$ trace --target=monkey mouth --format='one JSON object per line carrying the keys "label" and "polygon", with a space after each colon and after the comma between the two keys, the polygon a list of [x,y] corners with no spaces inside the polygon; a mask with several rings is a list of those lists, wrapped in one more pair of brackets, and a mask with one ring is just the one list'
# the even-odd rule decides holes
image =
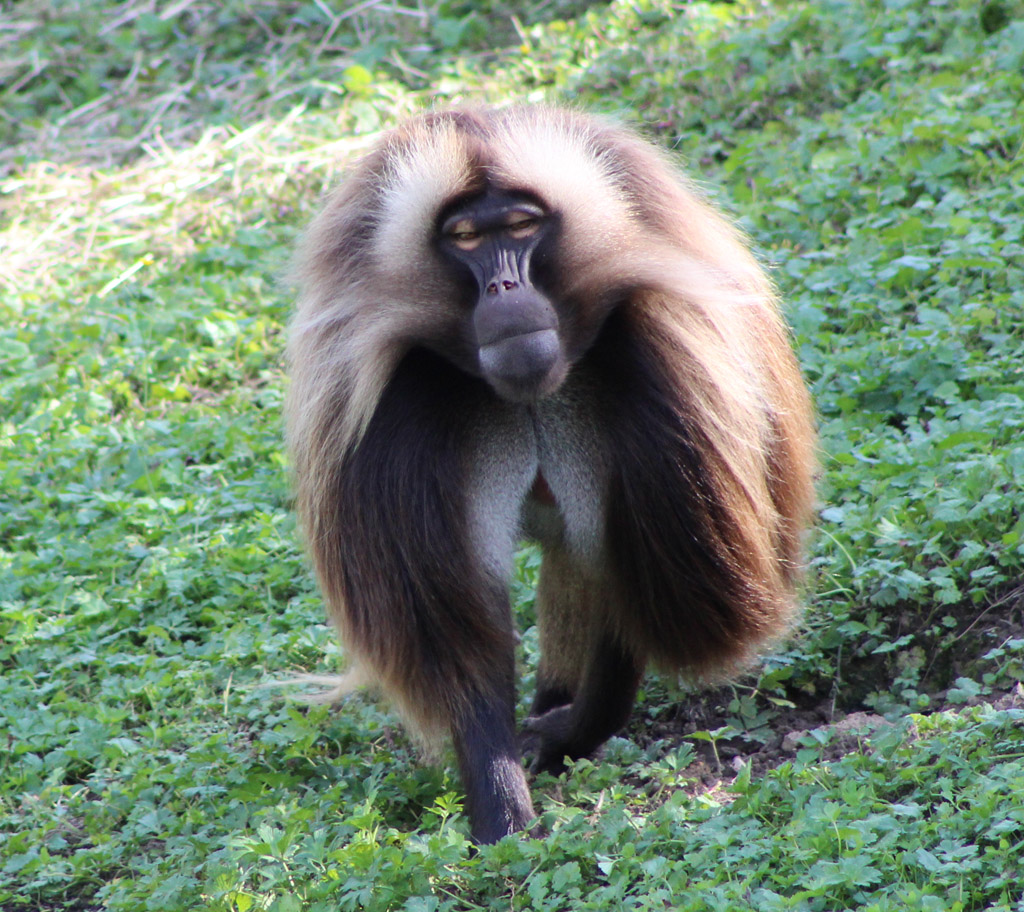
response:
{"label": "monkey mouth", "polygon": [[482,374],[500,396],[518,402],[535,400],[551,393],[560,385],[565,376],[564,361],[557,329],[547,328],[499,339],[479,347],[479,360]]}

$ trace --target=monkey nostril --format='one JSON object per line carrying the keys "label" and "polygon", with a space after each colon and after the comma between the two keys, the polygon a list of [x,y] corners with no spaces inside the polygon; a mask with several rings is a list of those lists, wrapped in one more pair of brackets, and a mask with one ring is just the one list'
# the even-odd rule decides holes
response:
{"label": "monkey nostril", "polygon": [[516,289],[520,287],[520,283],[515,280],[505,280],[497,281],[499,280],[492,281],[486,286],[485,291],[488,295],[498,294],[500,290],[509,291]]}

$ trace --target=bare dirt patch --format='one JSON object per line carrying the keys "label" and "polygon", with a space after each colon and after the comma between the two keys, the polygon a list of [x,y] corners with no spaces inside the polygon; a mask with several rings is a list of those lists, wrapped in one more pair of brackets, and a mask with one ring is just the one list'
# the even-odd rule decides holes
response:
{"label": "bare dirt patch", "polygon": [[[698,757],[686,771],[696,793],[727,789],[739,770],[748,764],[754,777],[795,758],[801,748],[814,746],[826,763],[868,748],[874,732],[893,723],[872,709],[872,695],[897,676],[899,653],[882,653],[846,661],[839,681],[821,680],[816,699],[798,693],[792,697],[792,707],[772,708],[769,723],[749,732],[738,729],[735,708],[736,690],[728,686],[694,692],[652,720],[636,721],[628,735],[642,745],[659,740],[675,743],[690,741]],[[956,622],[943,636],[915,646],[923,651],[918,691],[930,697],[926,713],[986,704],[998,709],[1024,708],[1024,684],[1019,673],[1021,659],[1019,647],[1000,659],[985,658],[1009,643],[1024,640],[1024,587],[1017,585],[982,609],[971,603],[942,608],[940,613]],[[991,681],[976,694],[968,696],[955,684],[961,677],[979,681]],[[899,626],[908,628],[913,622],[905,611]],[[707,733],[722,733],[708,741]]]}

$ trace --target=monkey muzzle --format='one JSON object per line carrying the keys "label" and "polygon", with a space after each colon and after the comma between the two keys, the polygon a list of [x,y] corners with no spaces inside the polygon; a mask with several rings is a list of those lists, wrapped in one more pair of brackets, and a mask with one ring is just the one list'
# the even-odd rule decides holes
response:
{"label": "monkey muzzle", "polygon": [[531,280],[531,259],[549,243],[554,224],[543,207],[519,194],[490,190],[480,198],[467,201],[456,207],[440,225],[439,245],[445,255],[465,266],[475,283],[476,299],[469,320],[470,334],[475,344],[479,373],[500,396],[514,402],[531,402],[553,392],[565,380],[567,366],[558,313],[552,301]]}
{"label": "monkey muzzle", "polygon": [[476,336],[481,373],[499,395],[512,401],[532,401],[553,392],[561,383],[566,373],[556,311],[548,299],[532,285],[509,272],[494,277],[484,286],[474,313],[473,323]]}

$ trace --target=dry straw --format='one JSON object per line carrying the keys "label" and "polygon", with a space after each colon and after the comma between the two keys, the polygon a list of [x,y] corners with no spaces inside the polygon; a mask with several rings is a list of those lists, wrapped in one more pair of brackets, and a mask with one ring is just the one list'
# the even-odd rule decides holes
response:
{"label": "dry straw", "polygon": [[[414,22],[422,11],[382,2],[345,3],[337,13],[323,0],[315,0],[327,22],[314,30],[297,21],[284,31],[263,34],[259,74],[241,68],[232,79],[211,80],[201,45],[186,74],[167,48],[146,57],[140,42],[125,76],[82,105],[55,103],[46,122],[17,122],[3,109],[48,81],[60,96],[61,78],[87,67],[90,50],[42,40],[53,13],[49,3],[28,0],[0,18],[0,290],[49,294],[72,274],[90,293],[107,294],[151,266],[189,255],[215,232],[228,233],[240,224],[252,225],[258,197],[263,219],[277,218],[276,203],[312,202],[341,165],[368,142],[366,137],[353,138],[341,123],[322,113],[306,114],[298,93],[309,86],[308,68],[316,61],[323,73],[338,71],[341,48],[332,39],[344,25],[348,40],[369,41],[384,20]],[[163,7],[152,0],[132,0],[95,11],[95,34],[101,37],[135,25],[144,14],[162,20],[215,16],[219,5],[208,0],[182,0]],[[214,108],[236,112],[232,122],[249,126],[210,126],[205,113]],[[411,106],[410,98],[397,95],[389,101],[400,114]],[[93,15],[86,4],[69,10],[77,18]],[[286,191],[286,184],[298,178],[301,186]]]}

